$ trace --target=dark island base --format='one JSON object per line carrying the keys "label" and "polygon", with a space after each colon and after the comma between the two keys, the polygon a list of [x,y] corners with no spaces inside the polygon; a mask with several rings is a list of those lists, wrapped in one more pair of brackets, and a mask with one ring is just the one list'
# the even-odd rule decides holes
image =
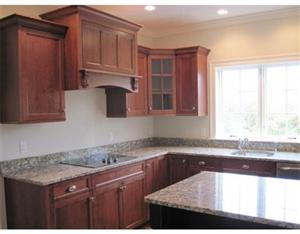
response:
{"label": "dark island base", "polygon": [[217,216],[194,212],[180,209],[157,205],[150,204],[150,225],[152,229],[280,229],[281,227],[269,225],[250,222],[235,219],[224,217]]}

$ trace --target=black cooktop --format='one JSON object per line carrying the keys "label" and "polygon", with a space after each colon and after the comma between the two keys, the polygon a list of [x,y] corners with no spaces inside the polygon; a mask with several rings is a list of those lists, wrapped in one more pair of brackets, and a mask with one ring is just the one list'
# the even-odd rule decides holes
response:
{"label": "black cooktop", "polygon": [[127,161],[133,160],[137,157],[126,156],[115,154],[110,154],[102,153],[100,154],[96,154],[88,156],[77,158],[69,159],[62,162],[60,163],[65,164],[79,166],[87,167],[91,168],[95,168],[121,163]]}

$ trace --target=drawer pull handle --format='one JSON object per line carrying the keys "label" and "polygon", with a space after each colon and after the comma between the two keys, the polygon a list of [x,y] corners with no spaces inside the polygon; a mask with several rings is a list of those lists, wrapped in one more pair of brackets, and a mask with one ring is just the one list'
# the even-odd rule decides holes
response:
{"label": "drawer pull handle", "polygon": [[74,192],[77,188],[77,186],[75,185],[70,186],[67,190],[69,192]]}
{"label": "drawer pull handle", "polygon": [[206,165],[206,162],[204,161],[200,161],[199,160],[198,165],[202,166]]}
{"label": "drawer pull handle", "polygon": [[126,190],[127,186],[121,186],[120,189],[122,191]]}
{"label": "drawer pull handle", "polygon": [[242,169],[248,170],[250,167],[249,165],[244,164],[243,166],[242,164]]}

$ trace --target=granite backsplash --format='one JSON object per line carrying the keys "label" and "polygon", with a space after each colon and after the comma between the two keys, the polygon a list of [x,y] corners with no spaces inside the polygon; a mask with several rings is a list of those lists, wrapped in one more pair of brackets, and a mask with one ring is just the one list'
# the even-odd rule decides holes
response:
{"label": "granite backsplash", "polygon": [[[39,166],[45,166],[58,163],[65,160],[78,157],[87,157],[93,154],[104,152],[111,153],[124,152],[136,149],[145,147],[158,146],[181,146],[202,147],[225,148],[237,148],[238,144],[237,141],[231,140],[200,139],[176,138],[168,138],[154,137],[152,138],[148,138],[106,145],[64,152],[55,153],[39,156],[18,159],[0,162],[0,174],[7,173],[27,168],[31,168]],[[266,150],[274,150],[275,144],[274,142],[268,142],[250,141],[247,149]],[[300,152],[300,143],[277,143],[277,147],[278,151],[291,152]]]}

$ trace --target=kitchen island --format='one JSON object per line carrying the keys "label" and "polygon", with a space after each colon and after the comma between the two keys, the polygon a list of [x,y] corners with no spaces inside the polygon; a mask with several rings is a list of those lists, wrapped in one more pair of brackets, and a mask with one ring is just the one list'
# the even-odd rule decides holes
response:
{"label": "kitchen island", "polygon": [[237,228],[241,229],[288,228],[300,228],[300,181],[275,178],[270,178],[226,173],[210,172],[202,172],[198,174],[145,197],[145,201],[150,203],[150,224],[152,228],[158,229],[202,228],[207,229],[211,229],[227,228],[232,229]]}

